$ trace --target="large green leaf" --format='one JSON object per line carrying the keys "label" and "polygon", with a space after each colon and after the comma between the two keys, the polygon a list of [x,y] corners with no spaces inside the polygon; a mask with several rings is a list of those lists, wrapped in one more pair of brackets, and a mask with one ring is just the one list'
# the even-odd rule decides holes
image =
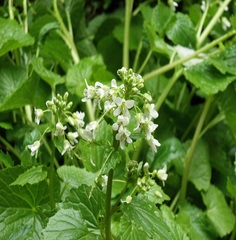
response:
{"label": "large green leaf", "polygon": [[0,186],[1,184],[0,193],[0,239],[42,239],[41,232],[44,225],[46,221],[46,218],[43,213],[43,206],[46,206],[49,202],[49,197],[48,184],[44,181],[34,185],[27,184],[23,186],[10,186],[11,183],[15,181],[18,176],[24,172],[24,170],[21,166],[0,171]]}
{"label": "large green leaf", "polygon": [[228,73],[236,75],[236,67],[235,69],[236,61],[236,46],[235,44],[228,47],[222,52],[215,56],[210,57],[209,59],[214,66],[223,74]]}
{"label": "large green leaf", "polygon": [[43,170],[43,166],[41,165],[36,167],[34,166],[26,171],[22,174],[20,174],[16,180],[12,183],[11,184],[10,186],[16,185],[20,185],[23,186],[27,184],[27,183],[32,185],[40,182],[44,180],[47,176],[47,172]]}
{"label": "large green leaf", "polygon": [[9,51],[11,51],[20,47],[26,46],[33,45],[34,41],[34,39],[28,34],[24,33],[23,28],[14,20],[0,18],[0,37],[1,35],[0,42],[0,56],[1,56]]}
{"label": "large green leaf", "polygon": [[197,240],[201,239],[208,240],[215,240],[217,235],[214,233],[214,229],[212,229],[212,227],[205,213],[200,209],[193,205],[187,202],[185,202],[179,205],[179,212],[177,216],[176,220],[188,234],[191,240]]}
{"label": "large green leaf", "polygon": [[230,83],[236,79],[236,76],[227,73],[223,74],[216,69],[210,62],[206,60],[206,61],[203,62],[186,69],[184,73],[186,78],[198,88],[204,92],[205,93],[209,95],[218,93],[220,91],[224,91]]}
{"label": "large green leaf", "polygon": [[80,212],[73,209],[60,209],[54,216],[50,218],[48,223],[46,227],[43,231],[43,235],[45,240],[56,240],[63,239],[67,240],[92,239],[99,239],[91,233],[89,231],[83,218],[82,217]]}
{"label": "large green leaf", "polygon": [[195,48],[196,40],[196,33],[195,28],[193,24],[188,16],[182,13],[177,13],[176,16],[176,21],[173,21],[169,24],[168,29],[166,34],[169,39],[172,40],[173,43],[177,45],[181,45],[190,48]]}
{"label": "large green leaf", "polygon": [[202,140],[199,140],[195,151],[192,160],[191,166],[190,168],[189,179],[195,186],[199,191],[204,190],[205,192],[209,188],[211,179],[211,167],[209,161],[209,151],[208,146],[206,142]]}
{"label": "large green leaf", "polygon": [[138,228],[140,228],[144,229],[147,236],[149,238],[159,240],[157,239],[164,240],[173,240],[177,239],[170,233],[170,229],[168,227],[165,223],[161,214],[156,207],[155,204],[151,203],[147,198],[142,197],[139,195],[133,199],[129,204],[126,203],[122,205],[122,211],[127,220],[135,223]]}
{"label": "large green leaf", "polygon": [[202,197],[205,204],[207,208],[206,213],[210,221],[214,227],[216,232],[218,233],[218,235],[222,237],[230,233],[233,229],[234,225],[235,217],[227,203],[222,192],[216,187],[213,185],[211,185],[206,193],[202,193]]}
{"label": "large green leaf", "polygon": [[86,220],[86,226],[87,226],[91,229],[93,229],[93,232],[99,234],[100,230],[99,229],[99,219],[100,217],[101,219],[104,214],[105,208],[105,194],[98,188],[94,186],[95,187],[90,187],[86,185],[82,185],[76,189],[71,189],[70,193],[66,199],[64,206],[65,208],[69,209],[73,208],[75,210],[80,211],[82,217],[85,222]]}
{"label": "large green leaf", "polygon": [[82,169],[74,166],[68,166],[64,165],[57,169],[57,172],[60,178],[72,188],[72,187],[76,188],[81,185],[84,184],[91,186],[94,184],[94,181],[97,175],[97,174],[92,173],[87,171],[86,169]]}
{"label": "large green leaf", "polygon": [[54,89],[56,85],[61,84],[65,82],[65,79],[59,75],[45,68],[43,64],[43,59],[41,58],[37,58],[35,57],[32,62],[33,67],[36,73],[45,81]]}
{"label": "large green leaf", "polygon": [[25,69],[21,67],[17,67],[9,64],[1,64],[0,69],[0,111],[3,111],[16,108],[21,107],[27,104],[31,104],[33,101],[34,95],[38,84],[38,80],[33,74],[31,78],[27,78],[27,75]]}

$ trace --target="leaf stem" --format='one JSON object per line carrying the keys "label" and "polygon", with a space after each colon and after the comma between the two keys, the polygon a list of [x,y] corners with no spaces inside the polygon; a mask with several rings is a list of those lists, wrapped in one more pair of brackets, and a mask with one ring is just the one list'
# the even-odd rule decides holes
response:
{"label": "leaf stem", "polygon": [[108,173],[107,191],[106,192],[106,205],[105,222],[105,232],[106,240],[110,240],[112,239],[111,236],[111,201],[112,185],[114,169],[110,169]]}
{"label": "leaf stem", "polygon": [[7,148],[8,149],[21,161],[22,161],[20,154],[5,140],[2,136],[0,136],[0,140]]}
{"label": "leaf stem", "polygon": [[214,26],[215,25],[222,14],[227,6],[230,2],[232,0],[225,0],[221,5],[216,13],[207,26],[200,37],[198,41],[198,47],[201,46],[201,45],[204,41]]}
{"label": "leaf stem", "polygon": [[186,196],[187,186],[189,173],[193,155],[195,151],[203,125],[209,109],[212,101],[212,97],[210,96],[209,96],[205,103],[197,126],[189,149],[186,155],[185,162],[185,166],[183,174],[181,187],[180,194],[180,202],[184,201]]}
{"label": "leaf stem", "polygon": [[174,84],[181,75],[182,75],[183,71],[181,68],[180,70],[176,71],[172,77],[169,81],[164,90],[158,99],[157,103],[156,101],[155,109],[158,111],[165,100],[169,92],[173,86]]}
{"label": "leaf stem", "polygon": [[150,79],[168,71],[185,62],[193,58],[198,56],[199,54],[204,52],[210,49],[221,42],[235,35],[236,34],[236,30],[232,30],[232,31],[211,42],[211,43],[206,44],[205,46],[196,51],[192,54],[189,55],[174,62],[172,62],[166,65],[151,72],[145,75],[144,75],[143,79],[146,80]]}
{"label": "leaf stem", "polygon": [[131,16],[133,5],[133,0],[126,0],[125,3],[125,18],[124,35],[123,53],[123,67],[129,68],[129,40],[130,26]]}

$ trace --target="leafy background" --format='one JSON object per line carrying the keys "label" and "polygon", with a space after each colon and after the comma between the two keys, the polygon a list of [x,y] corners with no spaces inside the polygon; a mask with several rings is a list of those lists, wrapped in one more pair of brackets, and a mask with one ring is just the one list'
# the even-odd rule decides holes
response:
{"label": "leafy background", "polygon": [[[201,1],[179,0],[175,12],[169,0],[169,5],[164,1],[134,1],[128,38],[124,26],[127,20],[126,11],[132,1],[87,1],[81,0],[59,1],[38,0],[34,1],[4,1],[0,8],[0,170],[0,239],[48,239],[104,239],[104,220],[105,194],[94,182],[102,168],[103,162],[107,155],[106,147],[96,146],[92,147],[81,141],[78,149],[84,161],[82,169],[78,161],[56,154],[58,164],[53,172],[50,169],[51,144],[50,139],[46,139],[37,160],[31,157],[27,145],[37,140],[47,127],[47,123],[37,127],[33,120],[33,107],[45,109],[45,103],[53,94],[68,91],[73,102],[73,109],[86,110],[81,101],[86,78],[90,85],[100,80],[104,84],[116,77],[116,71],[123,66],[131,67],[145,78],[145,91],[150,92],[159,112],[157,138],[162,143],[156,154],[151,153],[147,146],[137,143],[138,153],[130,152],[137,161],[148,161],[151,170],[158,169],[167,163],[168,171],[168,178],[163,189],[166,196],[158,202],[147,195],[139,195],[129,204],[122,205],[121,212],[114,214],[112,221],[112,231],[114,238],[127,239],[234,239],[236,232],[235,214],[236,210],[236,179],[235,175],[236,127],[236,69],[235,16],[236,6],[234,1],[223,1],[229,3],[228,11],[223,11],[206,36],[199,34],[201,19],[206,18],[201,29],[205,30],[219,9],[219,1],[209,0],[209,9],[205,17],[201,9]],[[115,166],[115,178],[113,190],[113,201],[124,186],[116,183],[124,179],[125,162],[114,156],[110,168]],[[188,59],[176,50],[176,45],[201,52]],[[101,129],[98,138],[109,139],[110,128],[105,124]],[[221,22],[223,16],[231,20],[231,27],[224,31]],[[182,179],[187,175],[188,182],[185,196],[181,195],[183,191]],[[195,135],[205,109],[206,115],[198,136]],[[97,162],[95,167],[88,158],[92,157]],[[186,164],[188,158],[192,159],[187,169]],[[189,149],[194,149],[191,158]],[[199,61],[192,65],[191,60]]]}

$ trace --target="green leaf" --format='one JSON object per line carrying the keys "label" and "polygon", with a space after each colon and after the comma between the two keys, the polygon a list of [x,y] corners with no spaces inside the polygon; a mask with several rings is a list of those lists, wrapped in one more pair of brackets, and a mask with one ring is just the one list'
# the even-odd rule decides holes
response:
{"label": "green leaf", "polygon": [[191,240],[197,240],[201,239],[208,240],[214,240],[218,237],[214,234],[214,230],[211,225],[205,213],[200,209],[193,205],[187,202],[183,202],[185,203],[180,204],[179,209],[178,216],[177,214],[176,220],[185,232],[187,232]]}
{"label": "green leaf", "polygon": [[209,151],[207,142],[203,141],[204,140],[199,140],[193,156],[191,166],[190,168],[189,179],[195,186],[199,191],[204,190],[205,192],[209,188],[211,179],[211,168],[209,160]]}
{"label": "green leaf", "polygon": [[18,185],[14,186],[9,185],[16,180],[16,178],[24,172],[24,168],[20,167],[15,167],[0,171],[0,186],[1,184],[0,193],[0,239],[22,239],[22,237],[25,239],[30,239],[41,240],[42,238],[41,232],[46,221],[46,218],[43,212],[43,208],[48,207],[49,200],[48,187],[47,181],[41,181],[40,183],[32,185],[28,184],[21,186]]}
{"label": "green leaf", "polygon": [[73,209],[60,209],[54,216],[50,218],[48,223],[46,227],[43,231],[43,235],[45,240],[52,239],[69,239],[73,240],[80,239],[97,239],[95,238],[91,238],[95,236],[92,236],[92,235],[87,228],[84,220],[82,217],[80,212]]}
{"label": "green leaf", "polygon": [[81,97],[83,97],[83,92],[86,87],[85,80],[89,81],[88,82],[88,83],[98,81],[101,79],[97,79],[96,75],[96,71],[100,68],[104,68],[104,65],[101,56],[93,56],[91,57],[85,58],[80,61],[80,62],[69,69],[66,76],[66,85],[68,89],[72,94],[76,94]]}
{"label": "green leaf", "polygon": [[208,95],[215,94],[219,92],[220,91],[224,91],[230,83],[236,79],[236,76],[234,76],[230,74],[223,74],[218,71],[208,60],[205,61],[199,64],[195,65],[190,68],[186,69],[185,70],[184,74],[187,80],[188,80],[198,88]]}
{"label": "green leaf", "polygon": [[122,211],[127,220],[135,223],[138,228],[142,228],[145,232],[149,238],[159,240],[157,239],[165,240],[169,239],[170,240],[174,240],[175,238],[171,233],[170,235],[170,230],[166,224],[165,223],[161,215],[161,214],[156,207],[155,204],[151,203],[148,199],[143,197],[139,195],[133,199],[129,204],[126,203],[122,204]]}
{"label": "green leaf", "polygon": [[10,155],[7,153],[8,154],[3,153],[0,149],[0,162],[3,163],[6,168],[10,168],[14,166],[14,164],[13,160],[12,160]]}
{"label": "green leaf", "polygon": [[74,166],[68,166],[64,165],[57,169],[58,176],[67,184],[72,188],[76,188],[81,185],[84,184],[89,185],[87,186],[92,186],[97,175],[97,174],[92,173],[87,171],[86,169],[82,169]]}
{"label": "green leaf", "polygon": [[162,205],[161,207],[162,215],[163,213],[163,218],[166,224],[168,225],[171,232],[175,238],[177,240],[189,240],[189,238],[186,233],[178,223],[175,216],[171,210],[170,208],[165,205]]}
{"label": "green leaf", "polygon": [[27,104],[32,104],[34,96],[38,83],[38,79],[33,75],[29,78],[27,80],[27,77],[25,69],[21,67],[13,66],[9,64],[1,64],[0,67],[0,111],[4,111],[16,108],[21,107]]}
{"label": "green leaf", "polygon": [[230,45],[232,46],[227,47],[224,51],[215,56],[210,57],[209,59],[212,64],[223,74],[228,73],[235,75],[236,75],[236,71],[235,67],[236,63],[236,45]]}
{"label": "green leaf", "polygon": [[91,229],[93,229],[93,232],[99,234],[99,220],[103,215],[104,217],[105,205],[105,194],[97,187],[90,187],[86,185],[82,185],[76,189],[71,189],[70,193],[66,199],[64,206],[66,208],[73,208],[73,209],[81,212],[81,216],[86,223],[86,227],[87,226]]}
{"label": "green leaf", "polygon": [[12,125],[10,123],[4,122],[0,122],[0,128],[2,128],[7,130],[12,129]]}
{"label": "green leaf", "polygon": [[46,82],[50,85],[52,89],[54,89],[56,85],[61,84],[65,82],[65,79],[59,75],[51,71],[46,69],[43,64],[43,58],[37,58],[35,57],[32,62],[33,68],[38,75]]}
{"label": "green leaf", "polygon": [[213,185],[211,185],[206,193],[202,193],[202,195],[203,201],[207,208],[207,209],[206,213],[210,221],[214,227],[216,232],[218,233],[220,237],[222,237],[228,234],[233,230],[235,218],[229,206],[228,206],[223,194],[218,188]]}
{"label": "green leaf", "polygon": [[122,216],[120,220],[120,232],[119,236],[121,239],[122,240],[142,240],[151,239],[147,237],[147,235],[146,231],[139,226],[139,225],[132,221],[127,218],[128,217]]}
{"label": "green leaf", "polygon": [[230,85],[224,92],[220,93],[216,96],[216,99],[219,106],[221,112],[225,115],[226,121],[229,126],[232,130],[234,132],[236,132],[236,100],[235,95],[236,97],[236,91],[234,85]]}
{"label": "green leaf", "polygon": [[232,183],[233,182],[229,179],[231,178],[227,178],[227,189],[232,196],[236,199],[236,185]]}
{"label": "green leaf", "polygon": [[0,39],[0,56],[1,56],[8,52],[21,47],[33,45],[34,41],[34,39],[28,34],[24,33],[24,32],[21,26],[14,20],[0,18],[0,36],[2,36]]}
{"label": "green leaf", "polygon": [[168,29],[166,33],[167,37],[175,44],[177,45],[181,45],[186,47],[194,49],[196,44],[196,33],[195,28],[192,22],[188,16],[182,13],[177,13],[176,16],[176,21],[172,21],[170,25],[169,24]]}
{"label": "green leaf", "polygon": [[47,172],[43,170],[43,166],[41,165],[36,167],[34,166],[22,174],[18,176],[18,177],[14,182],[9,185],[11,186],[15,185],[19,185],[23,186],[27,184],[27,183],[32,185],[40,182],[46,179],[47,175]]}

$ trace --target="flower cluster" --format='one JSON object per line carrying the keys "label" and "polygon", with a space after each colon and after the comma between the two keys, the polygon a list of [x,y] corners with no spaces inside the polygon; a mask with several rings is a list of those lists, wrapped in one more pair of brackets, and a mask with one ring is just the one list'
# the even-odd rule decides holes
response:
{"label": "flower cluster", "polygon": [[[152,98],[148,93],[142,94],[140,90],[144,87],[144,81],[141,75],[134,73],[132,69],[127,69],[123,67],[117,73],[123,83],[119,86],[114,78],[111,82],[110,87],[104,85],[96,81],[95,86],[89,86],[86,81],[86,88],[84,91],[84,97],[82,101],[92,100],[95,106],[98,106],[99,110],[104,110],[103,114],[111,114],[114,122],[112,128],[115,133],[115,138],[119,143],[120,148],[124,149],[127,144],[131,144],[133,142],[132,137],[132,131],[136,131],[144,134],[145,139],[153,151],[156,152],[157,148],[161,144],[154,138],[153,133],[158,125],[153,123],[153,119],[157,118],[158,114],[154,108],[156,106],[151,103]],[[132,115],[136,120],[136,127],[132,130],[130,126]],[[142,107],[138,106],[142,103]]]}
{"label": "flower cluster", "polygon": [[[97,81],[94,86],[89,86],[86,80],[86,87],[84,91],[84,97],[82,98],[82,102],[93,101],[94,110],[97,109],[101,115],[98,119],[87,124],[84,123],[85,113],[77,111],[72,113],[70,110],[72,102],[67,103],[68,99],[68,93],[65,93],[63,97],[59,94],[51,100],[46,102],[47,109],[44,111],[40,109],[35,109],[35,122],[39,124],[45,112],[50,112],[52,113],[55,126],[53,130],[53,134],[57,141],[56,147],[63,156],[66,152],[70,153],[72,149],[74,149],[80,138],[90,142],[95,141],[97,131],[99,128],[99,124],[103,121],[105,116],[109,118],[112,122],[112,128],[114,132],[114,138],[118,143],[121,149],[124,149],[126,145],[133,143],[132,133],[136,132],[145,138],[151,149],[155,152],[160,144],[154,137],[153,134],[158,125],[153,123],[153,119],[157,118],[158,114],[155,109],[155,105],[151,103],[152,99],[150,95],[140,91],[144,85],[144,81],[141,75],[134,73],[132,69],[121,68],[117,73],[122,80],[122,84],[118,85],[115,79],[112,79],[110,86],[105,85]],[[31,155],[37,157],[38,150],[40,146],[40,140],[27,147],[31,150]],[[133,125],[136,121],[136,126]]]}

